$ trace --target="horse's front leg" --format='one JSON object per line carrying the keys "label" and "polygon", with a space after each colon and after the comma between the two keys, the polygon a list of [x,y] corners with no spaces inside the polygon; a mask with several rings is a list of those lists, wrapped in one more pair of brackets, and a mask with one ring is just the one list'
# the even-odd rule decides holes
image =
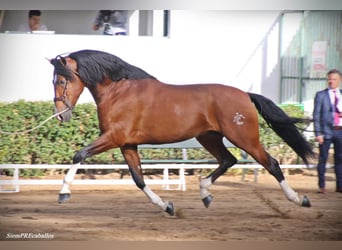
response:
{"label": "horse's front leg", "polygon": [[148,187],[146,185],[144,181],[142,172],[141,167],[140,159],[137,150],[137,146],[126,146],[121,148],[122,153],[129,167],[130,173],[138,188],[142,190],[149,199],[150,199],[152,203],[156,205],[163,211],[164,211],[173,216],[174,214],[174,210],[173,203],[168,201],[165,202],[156,194]]}
{"label": "horse's front leg", "polygon": [[69,169],[65,177],[64,178],[62,187],[60,191],[59,196],[58,203],[62,203],[70,199],[70,193],[71,195],[70,186],[74,179],[79,166],[86,158],[106,151],[112,148],[117,147],[112,141],[108,134],[104,134],[101,136],[92,143],[76,153],[73,159],[73,164]]}

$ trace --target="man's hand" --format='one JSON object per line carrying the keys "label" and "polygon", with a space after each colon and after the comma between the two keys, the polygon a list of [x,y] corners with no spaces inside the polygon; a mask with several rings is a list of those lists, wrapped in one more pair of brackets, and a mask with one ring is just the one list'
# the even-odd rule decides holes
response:
{"label": "man's hand", "polygon": [[32,31],[35,31],[39,29],[40,27],[40,23],[35,23],[32,28]]}
{"label": "man's hand", "polygon": [[317,135],[316,140],[319,144],[323,144],[324,140],[324,136],[318,136]]}

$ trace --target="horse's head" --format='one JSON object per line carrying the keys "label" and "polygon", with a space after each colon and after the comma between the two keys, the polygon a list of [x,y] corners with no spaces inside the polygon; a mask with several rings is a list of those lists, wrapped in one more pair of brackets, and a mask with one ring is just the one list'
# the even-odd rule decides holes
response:
{"label": "horse's head", "polygon": [[84,85],[77,72],[77,66],[76,61],[70,58],[66,58],[59,56],[55,58],[48,61],[54,66],[54,74],[53,81],[54,89],[55,97],[54,95],[55,109],[55,113],[66,111],[57,116],[57,119],[61,121],[68,121],[71,119],[73,107],[75,106],[78,99],[84,88]]}

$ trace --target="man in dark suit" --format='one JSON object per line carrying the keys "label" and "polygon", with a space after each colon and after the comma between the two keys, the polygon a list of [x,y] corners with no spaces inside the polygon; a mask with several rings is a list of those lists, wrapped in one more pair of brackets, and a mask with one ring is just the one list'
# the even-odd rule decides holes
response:
{"label": "man in dark suit", "polygon": [[332,143],[334,146],[334,157],[336,180],[336,192],[342,193],[342,112],[342,91],[339,87],[342,79],[342,74],[339,70],[333,69],[328,72],[327,75],[328,88],[317,92],[314,99],[314,109],[313,114],[315,135],[319,145],[319,159],[317,168],[318,170],[319,184],[319,193],[326,193],[325,182],[326,162],[327,162],[330,146]]}

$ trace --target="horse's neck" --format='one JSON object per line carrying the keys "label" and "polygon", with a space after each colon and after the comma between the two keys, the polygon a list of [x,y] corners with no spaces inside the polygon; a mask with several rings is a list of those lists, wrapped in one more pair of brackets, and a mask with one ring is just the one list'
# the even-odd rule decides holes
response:
{"label": "horse's neck", "polygon": [[107,95],[110,87],[113,84],[112,81],[105,80],[103,83],[98,83],[95,85],[91,86],[87,86],[88,89],[93,97],[94,100],[96,104],[99,104],[104,95]]}
{"label": "horse's neck", "polygon": [[117,96],[119,96],[123,93],[128,93],[126,92],[132,91],[132,87],[135,85],[146,86],[152,86],[149,84],[158,84],[156,85],[162,84],[166,85],[165,84],[155,79],[144,79],[138,80],[124,79],[115,82],[107,79],[103,82],[99,84],[98,85],[97,83],[95,87],[88,87],[88,88],[92,95],[97,105],[108,99],[114,100]]}

